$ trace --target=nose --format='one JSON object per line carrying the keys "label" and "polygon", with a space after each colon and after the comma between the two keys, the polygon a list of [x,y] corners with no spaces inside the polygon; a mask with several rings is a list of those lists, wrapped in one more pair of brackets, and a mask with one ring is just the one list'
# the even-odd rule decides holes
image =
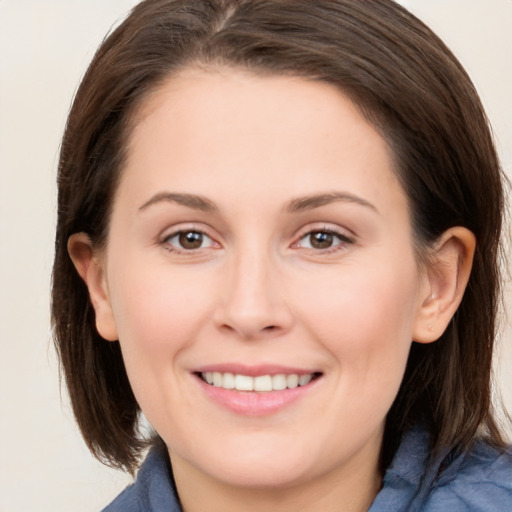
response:
{"label": "nose", "polygon": [[255,250],[248,250],[235,256],[228,266],[222,286],[221,299],[218,304],[214,317],[217,327],[222,330],[236,334],[246,340],[253,340],[278,336],[288,331],[292,325],[293,319],[283,281],[283,273],[274,258],[264,253],[259,253]]}

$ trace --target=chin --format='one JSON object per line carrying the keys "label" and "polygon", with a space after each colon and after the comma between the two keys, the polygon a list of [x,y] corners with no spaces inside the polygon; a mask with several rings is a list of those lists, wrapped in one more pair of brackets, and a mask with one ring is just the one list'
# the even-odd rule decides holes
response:
{"label": "chin", "polygon": [[255,465],[249,462],[245,463],[237,463],[221,469],[217,468],[211,473],[211,477],[232,487],[242,488],[256,490],[277,490],[289,488],[311,480],[311,476],[302,465],[292,464],[275,464],[276,461],[265,461],[265,464]]}
{"label": "chin", "polygon": [[[190,468],[208,478],[231,487],[261,490],[283,489],[291,487],[314,478],[312,466],[317,468],[319,464],[313,465],[307,451],[300,446],[284,441],[280,443],[265,443],[260,439],[259,443],[249,443],[243,448],[237,443],[227,447],[225,443],[218,449],[211,450],[209,446],[200,452],[196,452],[186,459],[186,463]],[[175,460],[171,450],[171,461]]]}

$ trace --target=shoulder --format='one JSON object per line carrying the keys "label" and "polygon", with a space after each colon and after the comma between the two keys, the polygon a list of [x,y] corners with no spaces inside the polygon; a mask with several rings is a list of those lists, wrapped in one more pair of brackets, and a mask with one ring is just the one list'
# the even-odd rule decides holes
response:
{"label": "shoulder", "polygon": [[101,512],[141,512],[141,509],[139,505],[137,496],[137,492],[135,488],[135,483],[126,488],[106,507]]}
{"label": "shoulder", "polygon": [[429,454],[429,435],[425,430],[415,429],[405,436],[390,466],[384,476],[383,487],[369,512],[493,512],[512,511],[512,449],[499,451],[480,441],[471,452],[455,457],[446,457],[433,464],[428,464]]}
{"label": "shoulder", "polygon": [[434,482],[426,502],[425,510],[434,512],[444,510],[466,510],[472,512],[501,512],[507,510],[512,510],[512,448],[505,451],[499,451],[482,442],[480,442],[470,453],[456,458],[442,471]]}
{"label": "shoulder", "polygon": [[167,452],[162,441],[158,441],[148,454],[137,475],[135,482],[129,486],[101,512],[181,512],[177,496],[174,487],[173,479]]}

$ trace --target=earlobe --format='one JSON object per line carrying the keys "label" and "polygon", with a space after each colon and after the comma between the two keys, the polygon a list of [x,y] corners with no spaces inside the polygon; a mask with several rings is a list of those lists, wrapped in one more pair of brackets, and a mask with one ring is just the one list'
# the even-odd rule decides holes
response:
{"label": "earlobe", "polygon": [[68,252],[73,263],[78,273],[87,286],[91,302],[95,311],[96,323],[96,327],[100,335],[108,341],[117,341],[118,335],[107,287],[105,276],[103,258],[97,254],[88,235],[84,233],[76,233],[69,238],[68,243]]}
{"label": "earlobe", "polygon": [[429,259],[425,273],[425,284],[420,302],[418,314],[415,322],[413,336],[414,341],[421,343],[430,343],[439,339],[447,327],[462,300],[470,276],[476,243],[474,234],[466,228],[458,226],[446,231],[438,240]]}

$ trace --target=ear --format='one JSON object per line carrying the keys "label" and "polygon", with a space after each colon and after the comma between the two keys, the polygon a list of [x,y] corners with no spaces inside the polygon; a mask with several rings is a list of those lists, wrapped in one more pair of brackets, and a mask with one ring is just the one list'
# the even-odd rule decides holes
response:
{"label": "ear", "polygon": [[430,343],[440,338],[460,304],[470,276],[476,243],[474,234],[466,228],[460,227],[453,227],[448,230],[439,238],[429,259],[425,273],[425,284],[423,288],[419,312],[415,320],[413,335],[413,340],[420,343]]}
{"label": "ear", "polygon": [[107,340],[115,342],[118,338],[118,334],[110,302],[104,268],[104,258],[97,254],[88,235],[84,233],[77,233],[68,238],[68,252],[73,263],[78,273],[85,283],[88,289],[91,302],[95,311],[96,323],[96,327],[100,335]]}

